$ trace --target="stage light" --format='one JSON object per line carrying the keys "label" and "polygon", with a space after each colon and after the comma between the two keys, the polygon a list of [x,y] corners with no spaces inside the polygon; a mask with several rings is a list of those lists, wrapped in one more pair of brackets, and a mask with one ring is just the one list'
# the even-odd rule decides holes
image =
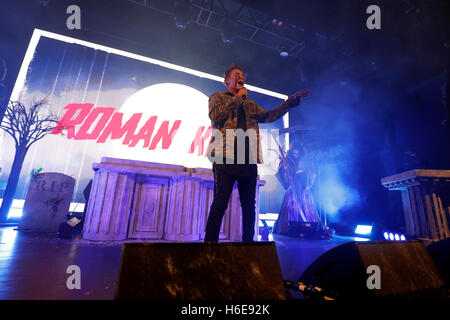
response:
{"label": "stage light", "polygon": [[7,246],[15,245],[14,244],[17,234],[17,230],[14,230],[14,228],[5,228],[2,233],[1,239],[1,243]]}
{"label": "stage light", "polygon": [[387,231],[383,231],[382,237],[381,238],[381,233],[378,237],[378,239],[380,239],[384,238],[385,240],[389,240],[394,241],[392,240],[399,241],[405,241],[406,239],[405,235],[401,234],[402,233],[390,232],[388,229]]}
{"label": "stage light", "polygon": [[275,223],[275,221],[271,220],[266,220],[266,223],[268,227],[273,228]]}
{"label": "stage light", "polygon": [[285,46],[280,46],[279,51],[280,56],[284,58],[289,56],[289,52],[287,47]]}
{"label": "stage light", "polygon": [[275,26],[281,27],[283,25],[283,21],[278,20],[274,18],[273,20],[272,18],[272,24],[277,25]]}
{"label": "stage light", "polygon": [[370,235],[372,231],[372,226],[370,225],[357,225],[356,230],[355,228],[355,232],[356,234],[365,235]]}
{"label": "stage light", "polygon": [[226,44],[231,44],[234,39],[237,35],[237,28],[236,21],[230,18],[226,17],[224,17],[222,21],[222,25],[221,32],[222,41]]}
{"label": "stage light", "polygon": [[264,214],[259,214],[259,226],[262,227],[268,227],[271,229],[272,229],[278,217],[278,214],[272,213],[268,213]]}
{"label": "stage light", "polygon": [[[23,213],[23,208],[25,203],[25,199],[14,199],[11,206],[10,210],[8,213],[8,219],[17,219],[22,217]],[[71,202],[69,208],[69,212],[75,212],[82,213],[84,210],[85,204],[83,203]],[[1,206],[3,199],[0,199],[0,206]]]}
{"label": "stage light", "polygon": [[191,1],[185,0],[178,0],[180,1],[175,1],[174,6],[174,18],[176,26],[179,30],[184,31],[187,27],[190,22],[192,15],[192,8]]}
{"label": "stage light", "polygon": [[370,234],[370,238],[374,241],[378,240],[385,241],[385,240],[390,241],[402,241],[406,240],[406,238],[400,231],[399,233],[400,230],[391,229],[376,222],[375,221],[372,225],[371,233]]}

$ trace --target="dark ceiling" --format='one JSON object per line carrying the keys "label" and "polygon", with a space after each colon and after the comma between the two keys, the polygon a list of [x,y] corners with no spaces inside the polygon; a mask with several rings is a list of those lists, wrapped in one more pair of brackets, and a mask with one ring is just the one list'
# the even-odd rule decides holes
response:
{"label": "dark ceiling", "polygon": [[[249,75],[247,82],[288,94],[303,86],[312,86],[328,78],[332,81],[387,82],[393,87],[406,89],[441,73],[444,67],[444,43],[448,36],[448,1],[438,0],[392,0],[386,1],[345,0],[337,1],[318,0],[312,1],[287,0],[277,1],[243,0],[193,0],[192,4],[195,10],[190,23],[184,31],[176,29],[174,19],[174,1],[150,0],[92,0],[88,1],[44,0],[2,1],[2,40],[9,43],[9,50],[0,54],[6,56],[20,57],[34,27],[40,28],[127,50],[220,75],[233,61],[245,68]],[[239,24],[237,37],[229,44],[223,43],[220,35],[221,13],[237,20]],[[65,9],[72,4],[78,4],[82,11],[82,30],[68,30],[65,25],[66,16]],[[366,25],[366,8],[374,3],[381,8],[381,30],[367,30]],[[287,58],[280,57],[276,48],[284,43],[296,48],[295,52]],[[284,23],[280,28],[272,24],[273,18]]]}

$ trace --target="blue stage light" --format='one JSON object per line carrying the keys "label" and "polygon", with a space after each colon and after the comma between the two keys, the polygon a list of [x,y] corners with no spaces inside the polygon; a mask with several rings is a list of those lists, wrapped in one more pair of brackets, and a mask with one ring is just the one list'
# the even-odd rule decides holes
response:
{"label": "blue stage light", "polygon": [[366,238],[356,237],[352,238],[355,240],[353,241],[361,241],[359,242],[364,241],[370,241],[370,239]]}
{"label": "blue stage light", "polygon": [[384,235],[383,233],[385,240],[389,240],[389,234],[386,232],[384,232]]}
{"label": "blue stage light", "polygon": [[407,238],[403,235],[401,235],[400,238],[400,240],[405,241],[406,239]]}
{"label": "blue stage light", "polygon": [[394,240],[394,237],[393,233],[389,233],[389,238],[390,240]]}
{"label": "blue stage light", "polygon": [[355,228],[355,232],[356,234],[365,235],[370,235],[372,231],[372,226],[370,225],[357,225],[356,230]]}
{"label": "blue stage light", "polygon": [[268,227],[273,228],[275,223],[275,221],[270,220],[266,220],[266,223]]}
{"label": "blue stage light", "polygon": [[400,239],[399,235],[397,234],[396,233],[394,237],[396,241],[399,241]]}

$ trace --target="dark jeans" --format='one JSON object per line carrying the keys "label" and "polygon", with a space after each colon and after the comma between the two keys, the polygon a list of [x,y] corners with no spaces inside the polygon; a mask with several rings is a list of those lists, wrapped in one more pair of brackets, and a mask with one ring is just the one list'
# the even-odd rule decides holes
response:
{"label": "dark jeans", "polygon": [[256,192],[257,170],[252,170],[251,175],[245,176],[232,175],[224,170],[219,170],[213,166],[214,178],[214,190],[213,201],[210,210],[206,227],[206,232],[204,241],[218,241],[221,226],[224,214],[228,206],[229,200],[236,180],[238,184],[238,189],[242,210],[243,235],[242,240],[250,242],[253,241],[255,218],[255,198]]}

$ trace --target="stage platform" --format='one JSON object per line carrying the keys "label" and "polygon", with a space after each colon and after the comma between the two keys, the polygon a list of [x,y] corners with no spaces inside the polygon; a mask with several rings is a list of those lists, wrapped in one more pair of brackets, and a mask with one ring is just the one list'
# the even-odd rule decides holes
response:
{"label": "stage platform", "polygon": [[[79,299],[88,300],[103,299],[108,300],[113,298],[120,265],[121,250],[123,242],[91,242],[83,240],[58,240],[54,234],[34,234],[17,231],[15,227],[0,227],[0,299]],[[352,237],[335,236],[329,240],[313,240],[292,238],[274,234],[273,239],[276,243],[281,267],[284,280],[296,280],[311,263],[323,253],[338,245],[356,240]],[[81,270],[81,289],[67,290],[66,282],[70,274],[66,273],[67,269],[71,265],[78,265]]]}

